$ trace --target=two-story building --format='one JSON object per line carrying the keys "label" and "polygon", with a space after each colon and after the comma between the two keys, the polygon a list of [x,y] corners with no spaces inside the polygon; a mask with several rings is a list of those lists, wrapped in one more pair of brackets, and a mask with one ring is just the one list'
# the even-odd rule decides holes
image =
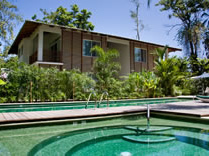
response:
{"label": "two-story building", "polygon": [[[139,72],[143,70],[153,70],[154,65],[154,61],[156,57],[153,53],[155,48],[162,48],[165,46],[152,43],[145,42],[127,38],[105,34],[67,27],[58,25],[48,24],[32,21],[25,21],[25,22],[12,45],[9,51],[9,54],[17,54],[20,61],[30,64],[37,65],[41,67],[56,67],[62,69],[70,70],[74,68],[80,69],[83,72],[88,72],[92,70],[93,63],[96,57],[95,54],[90,52],[90,50],[93,46],[97,45],[101,46],[105,50],[113,48],[118,49],[120,56],[117,60],[121,65],[121,70],[120,75],[126,75],[134,71]],[[170,47],[169,46],[167,52],[181,51],[181,49]]]}

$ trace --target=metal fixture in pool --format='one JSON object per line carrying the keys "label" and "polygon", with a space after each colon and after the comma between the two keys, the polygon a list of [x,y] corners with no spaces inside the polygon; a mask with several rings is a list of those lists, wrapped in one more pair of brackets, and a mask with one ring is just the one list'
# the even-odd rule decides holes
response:
{"label": "metal fixture in pool", "polygon": [[148,103],[147,106],[147,126],[144,128],[135,127],[127,126],[125,128],[132,131],[135,131],[136,133],[135,135],[125,136],[123,136],[123,139],[134,142],[143,143],[155,143],[166,142],[175,140],[175,137],[169,137],[164,136],[162,139],[162,137],[158,138],[159,137],[155,135],[151,135],[154,133],[152,132],[158,132],[163,131],[170,130],[173,128],[171,127],[159,127],[161,128],[150,127],[150,108]]}
{"label": "metal fixture in pool", "polygon": [[109,96],[108,92],[104,91],[106,92],[103,92],[100,98],[99,105],[98,103],[98,108],[99,108],[104,96],[105,95],[106,95],[107,103],[107,109],[109,105],[108,94]]}
{"label": "metal fixture in pool", "polygon": [[[87,109],[90,99],[92,95],[93,94],[96,98],[96,94],[93,90],[89,95],[87,102],[85,106],[85,109]],[[97,105],[97,100],[95,100],[95,109]]]}

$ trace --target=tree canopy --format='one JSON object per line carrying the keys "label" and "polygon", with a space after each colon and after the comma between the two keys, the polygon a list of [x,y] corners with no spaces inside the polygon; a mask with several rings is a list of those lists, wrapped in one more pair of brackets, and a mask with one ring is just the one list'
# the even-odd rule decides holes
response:
{"label": "tree canopy", "polygon": [[13,34],[14,26],[15,28],[17,22],[22,21],[22,19],[20,15],[18,15],[18,10],[16,5],[14,5],[7,0],[0,0],[0,47],[4,41],[5,45],[6,44],[12,43],[11,42],[13,38]]}
{"label": "tree canopy", "polygon": [[75,4],[71,6],[71,11],[68,11],[68,9],[61,6],[56,9],[56,11],[52,12],[47,12],[47,10],[45,9],[40,9],[44,16],[42,19],[38,19],[36,13],[32,18],[32,19],[38,21],[46,23],[55,24],[72,27],[74,28],[78,28],[90,31],[93,31],[94,29],[94,25],[90,22],[88,21],[92,14],[93,13],[89,12],[85,9],[79,11],[79,7]]}
{"label": "tree canopy", "polygon": [[207,0],[161,0],[156,4],[162,6],[161,11],[170,11],[169,19],[170,18],[175,17],[179,19],[181,22],[181,24],[178,24],[173,27],[178,26],[177,32],[176,36],[179,43],[185,47],[186,53],[196,59],[198,54],[200,45],[202,38],[202,36],[205,32],[205,28],[204,24],[203,24],[205,20],[202,15],[208,12],[209,5],[209,1]]}

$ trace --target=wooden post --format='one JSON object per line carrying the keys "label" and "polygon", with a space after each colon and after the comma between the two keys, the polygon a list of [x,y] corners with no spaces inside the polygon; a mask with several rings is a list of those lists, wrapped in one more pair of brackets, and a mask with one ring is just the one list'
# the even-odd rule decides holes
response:
{"label": "wooden post", "polygon": [[94,98],[96,98],[95,101],[95,110],[97,107],[97,97]]}
{"label": "wooden post", "polygon": [[165,58],[167,61],[168,57],[168,47],[167,47],[165,55]]}
{"label": "wooden post", "polygon": [[73,100],[74,102],[74,97],[75,89],[74,91],[75,88],[75,84],[73,80]]}
{"label": "wooden post", "polygon": [[107,109],[109,106],[109,99],[107,95]]}
{"label": "wooden post", "polygon": [[32,104],[32,88],[33,82],[31,80],[30,85],[30,101]]}

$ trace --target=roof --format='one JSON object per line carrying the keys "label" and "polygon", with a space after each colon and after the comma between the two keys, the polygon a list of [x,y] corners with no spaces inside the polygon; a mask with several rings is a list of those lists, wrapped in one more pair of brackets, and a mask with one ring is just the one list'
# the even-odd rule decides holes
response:
{"label": "roof", "polygon": [[[133,39],[113,35],[100,33],[96,32],[92,32],[81,29],[68,27],[69,26],[63,26],[54,24],[50,24],[41,22],[35,21],[26,20],[23,25],[15,39],[9,50],[9,54],[17,54],[18,48],[18,46],[22,39],[25,38],[29,37],[35,30],[38,26],[43,25],[45,25],[59,27],[62,29],[69,29],[78,31],[87,32],[94,34],[98,34],[115,38],[126,40],[138,42],[148,44],[150,45],[164,47],[164,45],[157,44],[148,42],[140,41]],[[181,51],[181,49],[172,47],[168,47],[169,49],[169,51]]]}

